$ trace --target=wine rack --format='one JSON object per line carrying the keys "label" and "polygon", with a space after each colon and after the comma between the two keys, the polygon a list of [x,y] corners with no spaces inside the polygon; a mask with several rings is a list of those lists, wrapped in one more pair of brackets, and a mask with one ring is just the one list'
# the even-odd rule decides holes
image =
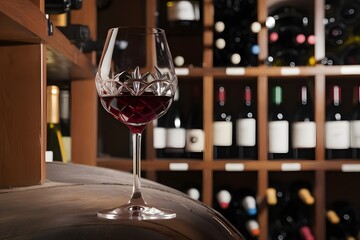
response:
{"label": "wine rack", "polygon": [[[202,86],[205,141],[205,149],[202,160],[186,159],[158,159],[152,145],[152,126],[148,127],[143,139],[145,143],[142,162],[143,176],[185,191],[193,181],[197,188],[201,189],[201,201],[211,206],[215,206],[214,193],[222,186],[230,186],[234,189],[250,188],[255,192],[259,208],[258,219],[261,231],[259,239],[267,239],[269,230],[269,207],[264,203],[267,188],[274,182],[305,180],[311,183],[314,196],[316,200],[312,214],[313,229],[316,239],[325,239],[326,226],[325,209],[334,201],[340,198],[348,200],[358,209],[360,194],[354,189],[343,187],[359,181],[360,159],[345,159],[329,160],[325,158],[324,128],[327,98],[327,86],[338,82],[343,85],[344,104],[349,105],[351,101],[352,86],[359,83],[360,69],[359,65],[343,65],[325,66],[319,63],[325,56],[325,28],[323,24],[325,0],[301,1],[291,1],[296,5],[303,6],[313,12],[316,43],[314,47],[317,65],[311,66],[287,67],[269,67],[264,63],[268,55],[267,29],[263,26],[258,34],[258,43],[261,50],[258,56],[259,66],[251,67],[213,67],[213,0],[202,0],[202,67],[197,64],[190,67],[176,68],[181,88],[186,91],[191,90],[192,83]],[[108,129],[97,129],[97,121],[105,120],[97,108],[97,98],[93,81],[95,60],[95,54],[83,54],[74,46],[56,29],[53,36],[47,36],[47,21],[42,10],[44,1],[13,1],[0,1],[1,51],[0,62],[6,72],[6,79],[1,75],[2,96],[9,96],[5,101],[0,99],[0,110],[6,118],[1,118],[7,130],[1,131],[1,136],[8,141],[8,150],[1,151],[0,178],[1,187],[33,185],[45,181],[44,161],[45,143],[44,97],[47,80],[62,82],[64,78],[71,80],[72,96],[72,154],[73,162],[107,167],[131,172],[132,166],[129,154],[129,133],[125,126],[116,122],[110,124],[116,135],[103,135]],[[270,87],[276,83],[283,84],[290,92],[305,81],[312,86],[317,141],[314,160],[297,160],[291,159],[269,160],[267,142],[269,94]],[[220,82],[235,88],[248,84],[255,88],[257,111],[257,140],[258,156],[257,160],[225,159],[214,160],[212,147],[212,124],[214,93],[215,85]],[[144,1],[112,1],[116,4],[126,4],[126,11],[119,20],[106,20],[106,16],[113,16],[104,10],[96,12],[95,1],[84,1],[84,9],[72,16],[74,23],[84,23],[91,26],[93,37],[95,38],[97,23],[99,29],[98,38],[104,37],[108,28],[114,25],[143,25],[156,26],[157,5],[162,1],[148,0],[144,9]],[[274,6],[283,4],[286,0],[258,0],[257,18],[259,23],[264,24],[269,12]],[[120,157],[113,157],[109,155],[100,155],[101,147],[96,155],[97,146],[108,145],[109,137],[116,147],[124,146],[120,151]],[[10,109],[31,109],[31,112],[21,112],[9,111],[8,101],[15,105]],[[54,57],[52,61],[45,62],[44,49],[49,57]],[[25,51],[33,60],[29,62],[22,56]],[[20,95],[29,96],[25,101],[18,100]],[[17,66],[9,62],[6,56],[10,56]],[[133,11],[137,11],[136,18],[129,16]],[[23,78],[21,72],[27,72],[27,79]],[[24,116],[33,116],[23,123]],[[289,99],[288,110],[294,105]],[[65,71],[57,67],[67,65]],[[29,148],[19,147],[18,142]],[[20,91],[12,94],[14,88]],[[94,20],[98,14],[98,23]],[[12,128],[16,125],[25,127]],[[20,85],[25,87],[21,90]]]}
{"label": "wine rack", "polygon": [[[256,194],[259,210],[258,219],[261,231],[259,239],[268,239],[269,230],[269,209],[265,202],[267,188],[274,182],[286,183],[288,181],[304,180],[311,184],[313,194],[316,200],[311,210],[311,227],[317,239],[325,239],[326,231],[325,210],[337,193],[342,194],[353,202],[359,199],[359,194],[355,191],[348,191],[341,193],[341,184],[345,185],[357,180],[360,163],[360,159],[347,159],[329,160],[325,158],[324,126],[326,113],[327,95],[327,86],[337,82],[343,85],[345,101],[348,106],[352,102],[348,93],[357,82],[360,74],[359,65],[341,65],[325,66],[320,63],[325,56],[325,28],[323,23],[325,0],[316,0],[304,2],[291,0],[291,4],[307,9],[313,14],[314,30],[316,41],[314,48],[315,65],[290,67],[282,66],[267,66],[266,61],[268,50],[267,30],[264,25],[269,12],[276,6],[283,5],[290,2],[279,0],[257,0],[257,20],[263,26],[258,34],[257,40],[261,50],[258,56],[259,65],[250,67],[214,67],[213,61],[214,9],[213,1],[209,0],[200,1],[203,9],[202,22],[203,39],[202,67],[197,64],[176,68],[180,87],[184,91],[191,91],[191,84],[197,84],[202,86],[203,96],[203,128],[206,136],[203,160],[187,159],[158,159],[155,152],[152,148],[152,126],[148,127],[146,133],[143,165],[144,175],[149,178],[185,191],[187,187],[182,185],[191,184],[193,177],[201,192],[201,201],[211,206],[216,207],[214,196],[221,186],[226,186],[234,189],[247,187],[252,189]],[[270,99],[270,88],[277,84],[284,86],[285,102],[285,107],[291,114],[295,105],[294,93],[302,84],[307,84],[311,93],[313,103],[317,142],[314,159],[294,159],[268,160],[268,114]],[[212,134],[213,108],[215,87],[220,83],[228,87],[232,102],[231,106],[233,113],[240,105],[241,99],[239,98],[241,87],[247,84],[253,88],[257,110],[257,142],[258,156],[257,160],[225,159],[213,159]],[[96,162],[100,166],[123,170],[131,171],[131,162],[129,157],[99,157]],[[157,25],[153,13],[158,9],[157,4],[163,4],[167,1],[154,1],[147,2],[146,18],[140,24]],[[128,25],[134,23],[128,20],[124,20],[123,25]],[[128,137],[128,130],[124,128],[124,137]],[[181,36],[176,36],[176,41],[181,42]],[[332,193],[333,185],[336,193]],[[133,21],[139,25],[138,20]],[[192,52],[197,55],[197,50]]]}

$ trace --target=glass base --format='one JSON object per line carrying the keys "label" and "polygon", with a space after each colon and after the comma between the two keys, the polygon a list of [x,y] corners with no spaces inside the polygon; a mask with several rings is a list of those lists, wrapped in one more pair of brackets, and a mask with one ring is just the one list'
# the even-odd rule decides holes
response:
{"label": "glass base", "polygon": [[156,220],[171,219],[176,217],[176,213],[170,210],[166,209],[162,209],[149,206],[147,204],[139,205],[135,205],[130,203],[115,208],[109,209],[100,210],[97,214],[98,217],[106,219],[110,219],[137,220]]}

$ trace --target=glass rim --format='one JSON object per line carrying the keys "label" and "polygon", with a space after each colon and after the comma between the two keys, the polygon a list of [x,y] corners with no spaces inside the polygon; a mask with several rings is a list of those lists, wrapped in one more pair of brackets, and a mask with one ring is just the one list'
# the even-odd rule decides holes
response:
{"label": "glass rim", "polygon": [[[138,35],[146,35],[161,34],[165,34],[165,30],[161,28],[157,27],[143,26],[123,26],[119,27],[113,27],[108,30],[108,32],[110,32],[116,30],[124,30],[128,29],[133,31],[129,31],[129,34]],[[142,29],[144,31],[139,31]]]}

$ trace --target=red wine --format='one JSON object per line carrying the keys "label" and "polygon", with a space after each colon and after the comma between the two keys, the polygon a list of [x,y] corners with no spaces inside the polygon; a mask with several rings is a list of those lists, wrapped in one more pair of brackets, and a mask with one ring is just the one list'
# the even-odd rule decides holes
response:
{"label": "red wine", "polygon": [[350,124],[348,120],[343,111],[343,108],[341,102],[341,87],[337,85],[331,87],[331,98],[330,102],[327,107],[326,111],[325,134],[325,140],[326,158],[330,159],[349,158],[350,138]]}
{"label": "red wine", "polygon": [[231,116],[228,111],[226,104],[226,92],[224,87],[220,86],[217,91],[217,99],[214,107],[213,130],[213,141],[214,159],[229,158],[231,157],[231,153],[233,125],[231,120]]}
{"label": "red wine", "polygon": [[256,134],[256,110],[252,102],[252,94],[250,86],[246,86],[244,92],[244,103],[241,108],[238,118],[236,122],[236,134],[237,156],[241,159],[257,159]]}
{"label": "red wine", "polygon": [[314,121],[314,115],[312,103],[308,96],[308,90],[306,86],[302,86],[300,92],[301,100],[297,107],[296,106],[297,111],[295,112],[292,124],[292,135],[291,133],[292,138],[293,158],[298,159],[315,159],[316,133],[316,125]]}
{"label": "red wine", "polygon": [[138,96],[133,96],[128,93],[123,93],[125,94],[114,96],[101,96],[101,102],[104,108],[114,117],[121,122],[127,125],[133,133],[141,133],[145,128],[148,123],[162,116],[167,110],[170,106],[172,102],[172,97],[168,96],[157,96],[152,93],[146,93],[142,95]]}

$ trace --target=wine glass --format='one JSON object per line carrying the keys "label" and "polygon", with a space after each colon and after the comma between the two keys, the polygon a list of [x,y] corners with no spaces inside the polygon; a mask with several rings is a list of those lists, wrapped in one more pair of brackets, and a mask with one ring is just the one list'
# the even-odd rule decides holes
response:
{"label": "wine glass", "polygon": [[133,187],[132,194],[127,204],[110,209],[101,210],[97,214],[98,217],[109,219],[133,219],[144,220],[171,219],[176,217],[176,213],[170,210],[158,208],[154,206],[149,206],[144,199],[141,192],[140,166],[141,158],[141,135],[148,123],[164,115],[171,105],[177,87],[178,81],[175,72],[171,54],[169,49],[164,30],[158,28],[148,27],[118,27],[109,30],[100,61],[95,79],[97,91],[104,109],[119,121],[128,126],[132,134],[133,148]]}

